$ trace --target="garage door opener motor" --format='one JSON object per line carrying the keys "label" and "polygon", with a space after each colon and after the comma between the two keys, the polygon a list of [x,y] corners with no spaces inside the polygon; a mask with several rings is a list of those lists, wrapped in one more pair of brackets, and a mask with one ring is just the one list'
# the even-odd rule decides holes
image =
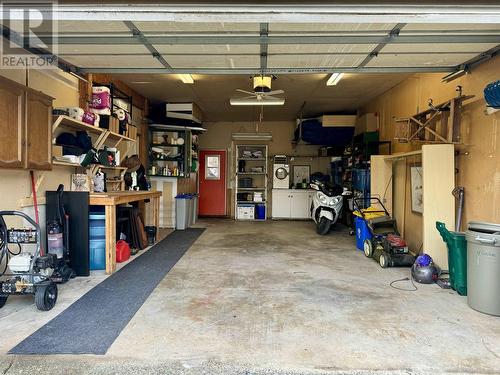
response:
{"label": "garage door opener motor", "polygon": [[[22,212],[14,211],[0,211],[0,265],[3,269],[0,273],[0,308],[4,306],[9,295],[34,295],[36,307],[40,310],[47,311],[53,308],[57,300],[58,291],[57,286],[50,278],[53,274],[57,259],[54,254],[48,254],[41,257],[41,233],[39,225],[32,219]],[[5,216],[19,216],[26,220],[31,226],[29,229],[22,229],[8,228],[4,219]],[[27,251],[24,251],[23,246],[30,246],[35,245],[35,250],[33,254]],[[12,252],[8,246],[10,244],[18,245],[19,249],[18,253]],[[7,268],[10,268],[11,274],[6,274]]]}

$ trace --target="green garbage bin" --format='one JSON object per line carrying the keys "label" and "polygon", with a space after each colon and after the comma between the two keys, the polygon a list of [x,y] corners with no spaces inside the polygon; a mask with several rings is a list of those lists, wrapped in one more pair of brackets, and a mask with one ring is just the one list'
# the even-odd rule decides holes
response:
{"label": "green garbage bin", "polygon": [[436,222],[436,227],[447,246],[448,250],[448,266],[449,270],[451,287],[460,295],[465,296],[467,295],[467,241],[464,233],[456,232],[451,232],[447,230],[445,224],[441,222]]}

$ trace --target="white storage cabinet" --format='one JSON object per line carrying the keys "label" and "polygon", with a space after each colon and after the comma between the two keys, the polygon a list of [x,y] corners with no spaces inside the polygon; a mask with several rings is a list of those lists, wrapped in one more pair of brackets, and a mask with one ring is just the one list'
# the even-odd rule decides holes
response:
{"label": "white storage cabinet", "polygon": [[310,219],[310,211],[314,190],[283,189],[272,189],[272,219]]}

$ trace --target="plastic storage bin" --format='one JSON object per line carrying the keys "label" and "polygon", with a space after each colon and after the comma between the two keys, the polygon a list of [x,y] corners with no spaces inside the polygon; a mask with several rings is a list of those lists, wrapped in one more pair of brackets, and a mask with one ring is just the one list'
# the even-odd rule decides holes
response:
{"label": "plastic storage bin", "polygon": [[190,216],[189,211],[189,207],[190,199],[185,195],[179,195],[175,197],[176,207],[176,230],[184,230],[189,227],[189,222]]}
{"label": "plastic storage bin", "polygon": [[492,315],[500,316],[500,224],[496,224],[480,222],[470,222],[466,233],[467,245],[467,276],[468,274],[467,286],[468,296],[467,294],[468,305],[475,310]]}
{"label": "plastic storage bin", "polygon": [[265,220],[266,218],[266,209],[265,205],[261,204],[257,204],[255,208],[255,218],[258,220]]}
{"label": "plastic storage bin", "polygon": [[89,217],[89,248],[90,264],[89,266],[90,270],[100,270],[105,269],[105,216],[104,212],[90,212]]}
{"label": "plastic storage bin", "polygon": [[355,229],[356,245],[357,249],[362,250],[363,250],[363,245],[365,240],[367,239],[371,239],[372,235],[364,219],[361,218],[357,216],[356,215],[354,221],[355,225]]}
{"label": "plastic storage bin", "polygon": [[370,170],[368,169],[353,169],[352,172],[352,185],[354,189],[367,193],[369,193],[370,189]]}
{"label": "plastic storage bin", "polygon": [[454,232],[447,231],[445,224],[441,222],[436,222],[436,227],[447,246],[448,250],[448,267],[451,287],[460,295],[465,296],[467,295],[467,241],[464,233]]}
{"label": "plastic storage bin", "polygon": [[244,204],[240,204],[237,208],[237,218],[240,220],[254,220],[255,218],[255,207],[254,205]]}
{"label": "plastic storage bin", "polygon": [[105,269],[106,265],[105,254],[105,239],[95,239],[97,240],[90,239],[89,242],[90,264],[90,270],[101,270]]}
{"label": "plastic storage bin", "polygon": [[89,214],[89,238],[92,239],[104,239],[105,237],[105,215],[103,214],[102,214],[93,213]]}

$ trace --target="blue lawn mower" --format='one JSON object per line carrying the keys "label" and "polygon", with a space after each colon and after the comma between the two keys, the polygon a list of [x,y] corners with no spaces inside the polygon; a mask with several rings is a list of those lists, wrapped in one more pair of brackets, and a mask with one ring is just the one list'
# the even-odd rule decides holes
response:
{"label": "blue lawn mower", "polygon": [[[366,223],[370,236],[363,241],[363,249],[365,256],[377,260],[382,268],[393,267],[408,267],[412,266],[415,260],[415,255],[410,252],[406,243],[397,230],[396,220],[392,218],[378,197],[370,197],[366,198],[354,198],[354,206],[359,215]],[[381,208],[373,208],[377,206]]]}

